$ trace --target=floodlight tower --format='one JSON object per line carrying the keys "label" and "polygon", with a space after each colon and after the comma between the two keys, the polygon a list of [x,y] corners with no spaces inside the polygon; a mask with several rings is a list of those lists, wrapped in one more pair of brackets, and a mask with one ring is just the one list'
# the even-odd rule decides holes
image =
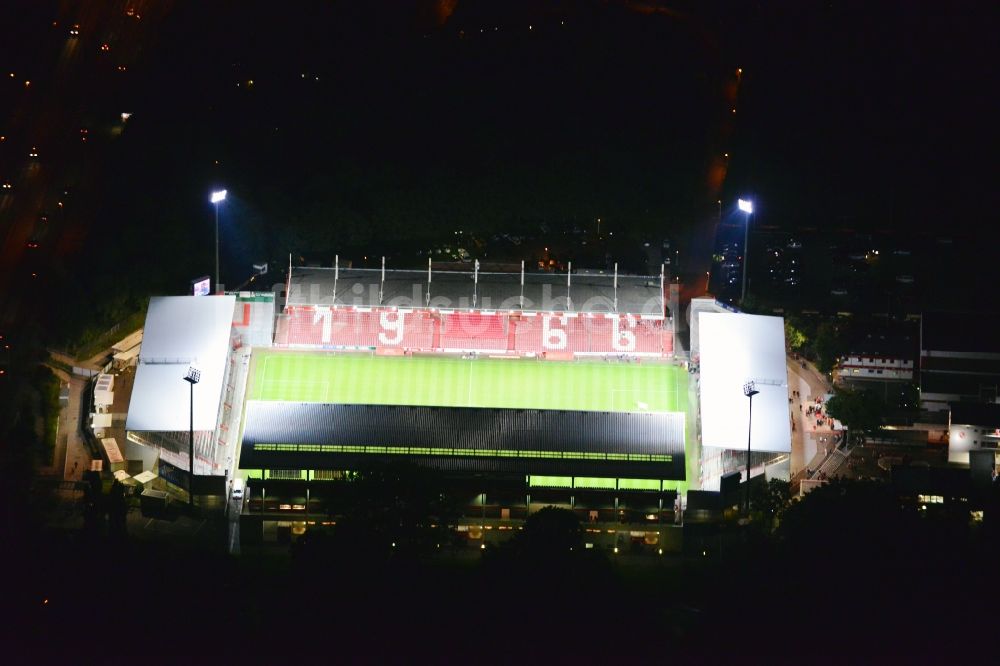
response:
{"label": "floodlight tower", "polygon": [[200,381],[201,371],[191,364],[184,379],[190,386],[190,415],[189,440],[189,507],[193,508],[194,485],[194,449],[193,426],[193,387]]}
{"label": "floodlight tower", "polygon": [[738,201],[738,207],[745,215],[745,236],[743,250],[743,270],[741,294],[741,307],[745,298],[747,274],[747,265],[749,257],[748,248],[748,233],[750,221],[750,217],[753,212],[753,202],[748,199],[739,198]]}
{"label": "floodlight tower", "polygon": [[747,473],[746,488],[746,515],[748,521],[750,517],[750,486],[751,454],[751,438],[752,416],[752,397],[760,392],[756,388],[754,381],[749,381],[744,384],[743,389],[744,394],[749,400],[748,427],[748,440],[746,469]]}
{"label": "floodlight tower", "polygon": [[220,281],[219,260],[219,204],[226,199],[227,191],[226,189],[211,192],[210,202],[215,206],[215,289],[218,294]]}

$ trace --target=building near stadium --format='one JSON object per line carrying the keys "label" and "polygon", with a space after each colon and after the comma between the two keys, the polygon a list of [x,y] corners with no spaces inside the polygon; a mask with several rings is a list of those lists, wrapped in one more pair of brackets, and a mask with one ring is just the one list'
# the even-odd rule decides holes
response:
{"label": "building near stadium", "polygon": [[[248,512],[267,520],[304,525],[337,515],[333,479],[400,459],[439,469],[468,497],[470,536],[524,517],[541,506],[553,504],[573,509],[604,538],[664,548],[688,489],[718,487],[719,477],[745,461],[745,412],[741,385],[752,377],[770,393],[754,404],[754,465],[769,471],[789,458],[787,399],[776,397],[784,388],[782,319],[742,315],[726,310],[698,315],[700,357],[692,358],[676,344],[675,313],[667,308],[663,275],[485,273],[340,269],[334,268],[290,268],[281,309],[259,307],[271,294],[231,295],[206,331],[188,326],[186,335],[209,335],[228,363],[219,364],[199,420],[204,455],[248,482]],[[189,350],[175,355],[175,373],[158,377],[142,368],[156,366],[156,346],[148,356],[144,348],[129,417],[129,439],[161,449],[161,461],[187,468],[176,456],[188,413],[178,399],[187,397],[180,367],[197,354]],[[151,303],[144,340],[177,332],[191,316],[171,321],[162,298]],[[154,403],[173,430],[161,431],[146,424]],[[186,304],[222,297],[185,297]],[[157,392],[173,397],[157,403]]]}
{"label": "building near stadium", "polygon": [[920,320],[920,354],[918,372],[921,408],[929,411],[946,412],[951,403],[964,402],[994,403],[1000,396],[1000,339],[995,335],[1000,317],[982,313],[969,314],[959,313],[924,313]]}

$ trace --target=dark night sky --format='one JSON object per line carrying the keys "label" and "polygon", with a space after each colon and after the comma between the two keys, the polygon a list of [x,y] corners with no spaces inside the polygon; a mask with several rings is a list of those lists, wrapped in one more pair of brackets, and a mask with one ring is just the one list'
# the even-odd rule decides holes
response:
{"label": "dark night sky", "polygon": [[982,195],[990,189],[989,125],[995,57],[988,26],[996,26],[996,11],[986,3],[834,3],[775,3],[752,18],[743,43],[754,65],[744,90],[747,116],[740,132],[744,148],[731,176],[752,184],[780,220],[807,223],[811,217],[860,228],[945,228],[973,233],[983,221]]}
{"label": "dark night sky", "polygon": [[[452,224],[451,218],[482,217],[487,228],[515,219],[588,218],[602,211],[637,229],[697,224],[718,195],[714,187],[721,172],[726,203],[745,190],[755,193],[762,222],[787,226],[826,224],[861,228],[928,227],[945,219],[953,229],[975,230],[989,173],[986,145],[989,73],[988,5],[893,2],[664,3],[458,2],[444,22],[435,21],[434,3],[303,3],[293,13],[269,3],[223,3],[217,16],[202,8],[178,6],[158,44],[145,97],[158,122],[191,139],[195,154],[209,144],[229,159],[218,175],[260,193],[262,213],[281,208],[292,218],[312,216],[308,204],[382,218],[404,213],[433,224]],[[729,152],[729,172],[711,170]],[[738,92],[732,77],[736,66],[745,68]],[[234,84],[254,79],[253,92]],[[728,118],[731,99],[739,112]]]}
{"label": "dark night sky", "polygon": [[[126,108],[134,113],[124,137],[80,168],[95,183],[86,242],[124,272],[135,268],[134,297],[166,289],[211,263],[210,248],[190,241],[211,232],[205,194],[214,183],[231,189],[223,224],[223,263],[238,266],[291,251],[329,259],[333,253],[423,246],[457,229],[488,233],[591,224],[597,218],[640,241],[670,235],[708,262],[717,198],[729,209],[737,196],[749,192],[756,201],[758,224],[786,227],[922,230],[983,237],[993,228],[991,132],[994,5],[984,2],[673,2],[614,0],[300,2],[165,3],[125,76],[109,81],[101,68],[73,73],[84,119],[98,131]],[[62,26],[48,44],[31,36],[47,28],[56,5],[30,4],[32,15],[7,33],[11,65],[44,81],[66,39]],[[108,33],[116,54],[122,35],[96,27],[80,40],[89,49]]]}

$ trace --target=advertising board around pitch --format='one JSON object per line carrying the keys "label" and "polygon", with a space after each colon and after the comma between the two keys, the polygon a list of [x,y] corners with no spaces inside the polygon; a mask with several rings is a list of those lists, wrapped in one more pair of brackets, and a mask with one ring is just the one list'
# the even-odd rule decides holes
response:
{"label": "advertising board around pitch", "polygon": [[746,314],[701,312],[699,318],[700,369],[702,440],[704,446],[743,450],[747,448],[750,401],[744,394],[743,385],[753,380],[759,393],[753,397],[753,415],[750,442],[752,451],[791,452],[791,441],[783,318]]}

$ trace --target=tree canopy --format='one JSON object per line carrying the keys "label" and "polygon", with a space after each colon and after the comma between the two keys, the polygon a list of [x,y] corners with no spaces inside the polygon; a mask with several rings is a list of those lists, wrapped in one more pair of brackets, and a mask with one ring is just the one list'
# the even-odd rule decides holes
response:
{"label": "tree canopy", "polygon": [[829,415],[840,421],[851,431],[859,435],[871,434],[881,428],[883,414],[885,410],[885,404],[881,395],[876,392],[868,390],[855,390],[842,387],[837,387],[833,396],[827,402],[827,411]]}

